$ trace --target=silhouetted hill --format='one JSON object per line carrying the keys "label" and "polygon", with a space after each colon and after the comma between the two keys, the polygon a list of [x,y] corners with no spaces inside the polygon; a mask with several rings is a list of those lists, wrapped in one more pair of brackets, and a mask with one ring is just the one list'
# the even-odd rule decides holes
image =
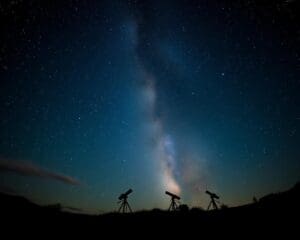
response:
{"label": "silhouetted hill", "polygon": [[291,210],[295,208],[299,208],[300,198],[300,182],[293,187],[293,188],[288,191],[277,193],[270,194],[263,197],[259,200],[258,204],[260,207],[271,208],[275,208],[279,209],[281,208],[286,209],[290,209]]}
{"label": "silhouetted hill", "polygon": [[119,230],[111,233],[119,233],[126,230],[133,232],[133,233],[141,230],[152,232],[162,231],[183,232],[187,231],[190,234],[199,234],[199,231],[203,231],[207,234],[209,232],[219,234],[218,230],[233,232],[240,230],[252,232],[255,231],[269,231],[270,234],[285,229],[284,226],[288,226],[288,234],[292,230],[296,230],[297,220],[299,216],[300,188],[299,182],[291,189],[287,191],[279,193],[267,195],[255,203],[233,208],[228,208],[216,211],[205,211],[201,209],[193,208],[189,210],[185,207],[183,211],[171,212],[155,209],[151,211],[141,211],[130,214],[109,213],[97,216],[82,214],[78,214],[61,211],[61,205],[40,206],[29,201],[23,197],[4,194],[0,193],[0,208],[2,225],[6,228],[13,228],[26,227],[27,231],[35,231],[36,227],[48,230],[58,230],[73,233],[77,231],[109,231],[111,228]]}

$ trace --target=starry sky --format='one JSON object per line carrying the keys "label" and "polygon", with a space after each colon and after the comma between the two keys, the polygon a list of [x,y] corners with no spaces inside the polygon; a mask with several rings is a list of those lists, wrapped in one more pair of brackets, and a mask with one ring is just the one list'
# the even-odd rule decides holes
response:
{"label": "starry sky", "polygon": [[188,206],[206,207],[209,199],[204,191],[208,189],[219,194],[223,204],[234,206],[251,202],[253,197],[261,197],[268,193],[286,190],[300,180],[300,106],[300,33],[297,1],[210,1],[206,0],[192,1],[142,1],[138,0],[86,1],[72,0],[59,1],[15,0],[0,3],[1,24],[0,49],[0,190],[25,196],[41,204],[59,203],[81,209],[85,212],[98,213],[117,210],[118,195],[131,187],[130,203],[134,210],[168,207],[169,197],[164,194],[165,190],[178,194]]}

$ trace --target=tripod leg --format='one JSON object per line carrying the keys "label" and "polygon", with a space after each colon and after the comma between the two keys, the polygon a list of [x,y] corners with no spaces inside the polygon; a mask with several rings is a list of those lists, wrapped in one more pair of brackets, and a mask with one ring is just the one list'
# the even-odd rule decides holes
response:
{"label": "tripod leg", "polygon": [[174,207],[175,203],[172,199],[171,203],[171,207],[170,205],[171,211],[174,211],[175,209],[175,205]]}
{"label": "tripod leg", "polygon": [[216,203],[215,202],[214,200],[213,204],[215,209],[218,210],[218,207]]}
{"label": "tripod leg", "polygon": [[123,205],[122,202],[119,208],[118,212],[121,212],[122,206]]}
{"label": "tripod leg", "polygon": [[177,205],[175,201],[173,201],[172,207],[174,212],[175,211],[177,210]]}
{"label": "tripod leg", "polygon": [[208,206],[207,210],[209,210],[212,202],[210,202]]}
{"label": "tripod leg", "polygon": [[132,210],[129,204],[130,203],[127,203],[127,207],[132,214]]}

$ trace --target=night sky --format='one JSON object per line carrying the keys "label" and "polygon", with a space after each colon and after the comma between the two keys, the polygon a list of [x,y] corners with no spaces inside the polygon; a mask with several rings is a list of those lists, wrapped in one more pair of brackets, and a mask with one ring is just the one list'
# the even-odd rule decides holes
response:
{"label": "night sky", "polygon": [[258,198],[268,193],[286,190],[300,180],[300,43],[299,10],[298,1],[231,1],[174,1],[94,1],[51,1],[16,0],[0,2],[1,27],[0,42],[0,190],[24,196],[41,204],[59,203],[81,209],[86,212],[98,213],[116,210],[118,195],[131,187],[130,203],[134,210],[168,207],[169,197],[164,194],[165,189],[182,196],[182,202],[191,206],[206,207],[209,199],[204,190],[208,189],[219,194],[223,204],[234,206],[251,202],[254,195]]}

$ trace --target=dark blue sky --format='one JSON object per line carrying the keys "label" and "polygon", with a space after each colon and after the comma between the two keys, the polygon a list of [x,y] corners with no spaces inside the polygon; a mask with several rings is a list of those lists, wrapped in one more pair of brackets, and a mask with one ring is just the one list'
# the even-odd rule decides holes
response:
{"label": "dark blue sky", "polygon": [[299,134],[300,115],[299,40],[299,31],[296,1],[241,1],[229,4],[209,1],[52,1],[14,1],[0,4],[0,13],[6,21],[2,23],[0,67],[1,78],[0,99],[0,187],[26,196],[43,204],[59,202],[66,206],[73,206],[92,212],[115,210],[118,194],[130,187],[134,190],[131,201],[134,209],[166,208],[169,200],[163,191],[170,190],[181,195],[184,203],[205,207],[208,200],[204,193],[207,188],[220,194],[222,202],[231,206],[251,202],[253,195],[260,197],[270,192],[285,190],[299,180],[300,171]]}

